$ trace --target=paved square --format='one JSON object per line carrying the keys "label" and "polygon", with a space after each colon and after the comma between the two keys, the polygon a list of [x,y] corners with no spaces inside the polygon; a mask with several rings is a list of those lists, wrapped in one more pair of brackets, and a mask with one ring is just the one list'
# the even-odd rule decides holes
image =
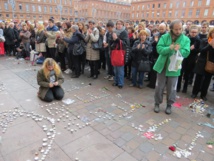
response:
{"label": "paved square", "polygon": [[[21,61],[17,60],[12,57],[0,57],[0,161],[29,161],[40,160],[51,161],[153,161],[162,160],[166,161],[181,160],[214,161],[214,150],[207,147],[207,142],[214,142],[214,129],[208,125],[214,126],[214,115],[209,118],[206,117],[206,111],[202,114],[194,112],[187,106],[195,100],[190,99],[191,87],[186,95],[179,93],[177,97],[178,101],[182,104],[181,108],[174,107],[171,115],[164,114],[165,106],[165,100],[161,107],[161,112],[157,114],[153,112],[153,100],[154,90],[147,88],[145,81],[143,90],[127,86],[130,82],[126,80],[125,88],[121,89],[112,86],[110,81],[103,79],[106,72],[102,70],[97,80],[87,78],[88,70],[77,79],[73,79],[65,75],[65,83],[62,85],[65,90],[65,96],[64,100],[70,99],[75,101],[71,104],[67,105],[61,101],[49,103],[42,102],[37,96],[38,87],[36,79],[36,75],[41,66],[32,66],[29,61]],[[209,92],[207,97],[209,101],[205,103],[214,107],[214,92]],[[177,146],[177,152],[187,149],[182,153],[174,153],[168,149],[175,143]],[[201,127],[197,123],[202,123]]]}

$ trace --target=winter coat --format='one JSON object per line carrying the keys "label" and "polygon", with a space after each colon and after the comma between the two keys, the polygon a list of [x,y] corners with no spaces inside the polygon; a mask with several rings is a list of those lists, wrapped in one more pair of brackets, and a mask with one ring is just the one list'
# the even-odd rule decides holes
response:
{"label": "winter coat", "polygon": [[14,33],[14,29],[13,29],[9,27],[7,29],[6,27],[4,31],[5,41],[6,39],[5,43],[8,45],[14,45],[14,41],[16,38]]}
{"label": "winter coat", "polygon": [[86,51],[86,59],[90,61],[95,61],[100,60],[100,57],[99,50],[95,50],[92,48],[92,44],[93,42],[97,42],[99,38],[99,30],[96,28],[94,28],[92,33],[90,34],[87,33],[87,34],[85,38],[86,44],[87,42]]}
{"label": "winter coat", "polygon": [[31,34],[29,31],[25,31],[23,29],[20,33],[24,34],[21,36],[20,37],[22,43],[26,43],[30,42],[30,38]]}
{"label": "winter coat", "polygon": [[[138,66],[140,62],[140,61],[144,60],[142,61],[148,61],[149,59],[149,55],[150,55],[152,51],[152,47],[150,42],[146,40],[142,45],[141,40],[137,40],[137,42],[136,40],[132,48],[131,58],[132,62],[132,67],[134,67],[138,68]],[[140,44],[141,44],[140,49],[139,49],[136,47]],[[144,44],[145,46],[142,50],[142,46]]]}
{"label": "winter coat", "polygon": [[46,37],[44,33],[44,31],[37,31],[35,36],[36,40],[36,45],[35,43],[36,47],[36,51],[39,52],[46,52],[46,46],[45,45]]}
{"label": "winter coat", "polygon": [[124,51],[125,49],[125,55],[126,53],[125,58],[125,63],[128,63],[129,59],[130,49],[131,51],[130,47],[130,43],[127,31],[125,29],[124,32],[123,30],[115,41],[113,39],[110,45],[111,46],[111,50],[114,50],[116,47],[117,45],[119,50],[120,43],[120,39],[122,42],[122,47]]}
{"label": "winter coat", "polygon": [[[175,50],[171,50],[170,47],[170,46],[172,43],[172,38],[170,33],[168,33],[164,35],[163,34],[159,41],[157,45],[157,51],[159,55],[158,59],[155,64],[153,68],[153,69],[159,73],[161,73],[166,67],[166,76],[177,77],[175,76],[180,76],[180,70],[176,71],[169,71],[168,69],[170,62],[170,58],[175,52]],[[190,41],[188,37],[183,34],[182,34],[176,39],[175,44],[179,44],[180,45],[180,49],[179,50],[181,54],[184,58],[188,57],[188,56],[190,53]]]}
{"label": "winter coat", "polygon": [[75,43],[79,43],[80,41],[80,37],[81,33],[79,31],[75,31],[69,40],[69,38],[65,38],[63,39],[67,44],[68,42],[68,52],[71,56],[73,53],[73,48]]}
{"label": "winter coat", "polygon": [[[158,59],[159,53],[158,55],[157,48],[156,47],[162,35],[166,34],[168,32],[163,32],[165,33],[158,33],[152,36],[150,40],[150,41],[152,45],[152,52],[150,56],[150,60],[153,62],[154,62]],[[155,36],[158,36],[158,40],[156,43],[155,39]]]}
{"label": "winter coat", "polygon": [[46,35],[47,39],[46,39],[48,47],[51,48],[55,48],[56,34],[57,30],[58,32],[58,27],[54,25],[53,27],[48,27],[47,30]]}
{"label": "winter coat", "polygon": [[205,73],[205,67],[207,60],[208,52],[209,54],[209,58],[208,56],[209,61],[213,62],[214,64],[214,48],[207,43],[207,45],[203,47],[200,51],[200,54],[197,60],[196,59],[196,64],[194,69],[194,73],[202,75],[206,74]]}
{"label": "winter coat", "polygon": [[[70,27],[69,29],[65,30],[64,33],[64,37],[67,38],[71,38],[73,33],[72,32]],[[68,43],[64,41],[63,41],[66,48],[68,48]]]}
{"label": "winter coat", "polygon": [[[48,79],[46,78],[44,74],[43,69],[40,69],[37,74],[37,82],[40,87],[39,88],[38,96],[42,99],[44,99],[50,87],[49,86],[50,80],[50,76],[48,76]],[[58,77],[56,75],[56,80],[58,83],[60,87],[61,85],[64,81],[64,78],[61,72]]]}

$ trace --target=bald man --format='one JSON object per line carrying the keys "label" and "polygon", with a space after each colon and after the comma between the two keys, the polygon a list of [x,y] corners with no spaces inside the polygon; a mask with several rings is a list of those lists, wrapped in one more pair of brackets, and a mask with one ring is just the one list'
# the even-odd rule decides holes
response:
{"label": "bald man", "polygon": [[[166,31],[167,27],[168,26],[164,23],[161,23],[159,26],[159,33],[154,34],[152,37],[151,41],[153,49],[153,52],[151,53],[151,57],[153,64],[154,62],[153,66],[154,65],[159,55],[157,52],[157,51],[156,47],[161,36],[167,33]],[[150,80],[149,84],[146,86],[153,89],[155,89],[156,80],[157,72],[153,70],[149,73]]]}

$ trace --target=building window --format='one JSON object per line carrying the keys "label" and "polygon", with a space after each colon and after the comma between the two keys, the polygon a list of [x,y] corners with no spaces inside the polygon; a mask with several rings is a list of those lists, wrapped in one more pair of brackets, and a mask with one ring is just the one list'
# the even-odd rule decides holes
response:
{"label": "building window", "polygon": [[178,11],[175,11],[175,17],[178,17]]}
{"label": "building window", "polygon": [[52,0],[49,0],[49,3],[52,3]]}
{"label": "building window", "polygon": [[32,11],[35,12],[35,7],[36,6],[32,5]]}
{"label": "building window", "polygon": [[193,7],[194,5],[194,1],[191,1],[191,2],[190,6]]}
{"label": "building window", "polygon": [[170,4],[170,8],[172,8],[173,4],[171,2]]}
{"label": "building window", "polygon": [[199,17],[200,13],[200,9],[197,9],[196,12],[196,17]]}
{"label": "building window", "polygon": [[55,7],[55,13],[58,13],[58,9],[59,8]]}
{"label": "building window", "polygon": [[46,0],[44,0],[44,3],[46,3]]}
{"label": "building window", "polygon": [[149,17],[149,12],[147,12],[146,15],[146,17]]}
{"label": "building window", "polygon": [[39,19],[42,19],[42,16],[40,14]]}
{"label": "building window", "polygon": [[198,6],[201,6],[202,2],[202,0],[198,0]]}
{"label": "building window", "polygon": [[72,15],[72,9],[70,9],[70,15]]}
{"label": "building window", "polygon": [[48,7],[44,6],[44,12],[47,12],[47,8]]}
{"label": "building window", "polygon": [[166,8],[166,4],[167,5],[165,2],[163,8]]}
{"label": "building window", "polygon": [[183,7],[186,7],[186,2],[183,2]]}
{"label": "building window", "polygon": [[6,14],[6,17],[9,17],[9,14]]}
{"label": "building window", "polygon": [[190,9],[188,15],[190,18],[192,15],[192,9]]}
{"label": "building window", "polygon": [[72,4],[72,0],[70,0],[70,6]]}
{"label": "building window", "polygon": [[8,10],[8,3],[6,2],[5,1],[4,6],[5,10]]}
{"label": "building window", "polygon": [[208,14],[208,9],[205,9],[204,14],[204,16],[207,16]]}
{"label": "building window", "polygon": [[64,12],[67,13],[68,13],[67,7]]}
{"label": "building window", "polygon": [[207,6],[210,5],[210,0],[207,0],[206,3]]}
{"label": "building window", "polygon": [[158,8],[162,7],[161,6],[160,2],[158,5]]}
{"label": "building window", "polygon": [[144,5],[142,5],[142,10],[144,10]]}
{"label": "building window", "polygon": [[36,16],[34,14],[33,18],[36,19]]}
{"label": "building window", "polygon": [[155,4],[153,4],[152,6],[153,10],[155,8]]}
{"label": "building window", "polygon": [[[144,13],[142,13],[142,18],[144,18]],[[214,13],[214,12],[213,11],[213,13]]]}
{"label": "building window", "polygon": [[41,6],[38,6],[38,11],[41,12],[42,12]]}
{"label": "building window", "polygon": [[147,9],[151,8],[150,7],[150,4],[147,4]]}
{"label": "building window", "polygon": [[67,4],[67,0],[64,0],[64,4],[66,5]]}
{"label": "building window", "polygon": [[159,11],[158,13],[157,11],[157,17],[161,16],[160,15]]}
{"label": "building window", "polygon": [[139,14],[137,12],[136,14],[136,18],[138,18]]}
{"label": "building window", "polygon": [[22,4],[19,4],[19,10],[22,11]]}
{"label": "building window", "polygon": [[29,6],[30,5],[26,4],[26,11],[29,12]]}
{"label": "building window", "polygon": [[164,11],[163,11],[162,16],[165,17],[166,16],[166,12]]}
{"label": "building window", "polygon": [[154,12],[152,12],[152,18],[154,18]]}
{"label": "building window", "polygon": [[134,18],[134,13],[132,13],[132,18]]}
{"label": "building window", "polygon": [[52,7],[50,7],[50,13],[52,13]]}
{"label": "building window", "polygon": [[134,12],[134,5],[132,9],[133,9]]}
{"label": "building window", "polygon": [[20,15],[20,18],[23,18],[23,15]]}
{"label": "building window", "polygon": [[137,9],[138,11],[140,7],[139,4]]}
{"label": "building window", "polygon": [[54,0],[55,3],[58,3],[56,2],[58,1]]}
{"label": "building window", "polygon": [[169,11],[168,17],[171,17],[172,15],[172,11]]}
{"label": "building window", "polygon": [[182,10],[182,19],[185,15],[185,10]]}
{"label": "building window", "polygon": [[179,2],[176,3],[176,8],[179,8]]}

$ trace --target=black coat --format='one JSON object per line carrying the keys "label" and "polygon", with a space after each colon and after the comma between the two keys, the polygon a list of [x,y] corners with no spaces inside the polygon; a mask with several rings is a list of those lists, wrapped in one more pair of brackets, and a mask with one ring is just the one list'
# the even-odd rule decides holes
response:
{"label": "black coat", "polygon": [[[160,40],[161,36],[167,33],[168,32],[163,32],[165,33],[158,33],[152,36],[152,39],[151,37],[150,41],[152,45],[152,52],[150,56],[150,60],[153,62],[155,62],[158,58],[159,55],[156,48],[157,45],[159,40]],[[158,36],[158,40],[156,43],[155,39],[155,36]]]}
{"label": "black coat", "polygon": [[16,39],[14,31],[15,30],[9,27],[7,28],[5,28],[4,33],[5,39],[6,39],[5,43],[8,45],[14,45],[14,40]]}
{"label": "black coat", "polygon": [[[214,63],[214,48],[208,44],[202,48],[200,52],[200,54],[196,62],[196,63],[194,71],[197,74],[204,75],[205,73],[205,64],[206,66],[207,56],[208,58],[209,60],[210,61]],[[208,57],[208,52],[209,53],[209,57]]]}
{"label": "black coat", "polygon": [[80,37],[81,33],[79,31],[75,31],[70,39],[68,38],[64,38],[63,40],[68,43],[68,53],[71,54],[72,54],[74,45],[76,43],[80,43],[80,39],[81,41]]}
{"label": "black coat", "polygon": [[[149,59],[149,57],[152,52],[152,46],[150,42],[146,40],[142,45],[140,40],[138,40],[136,41],[135,42],[132,48],[132,52],[131,56],[132,64],[133,67],[138,67],[140,61],[148,61]],[[140,43],[141,45],[140,49],[137,48],[137,47]],[[145,46],[142,50],[142,46],[144,44]]]}
{"label": "black coat", "polygon": [[110,45],[111,49],[111,50],[116,49],[116,47],[117,45],[119,50],[120,46],[120,39],[122,42],[122,47],[124,51],[125,49],[125,55],[126,53],[125,58],[125,63],[128,63],[129,59],[130,49],[130,43],[128,35],[128,33],[125,29],[124,32],[123,30],[115,41],[113,39]]}

